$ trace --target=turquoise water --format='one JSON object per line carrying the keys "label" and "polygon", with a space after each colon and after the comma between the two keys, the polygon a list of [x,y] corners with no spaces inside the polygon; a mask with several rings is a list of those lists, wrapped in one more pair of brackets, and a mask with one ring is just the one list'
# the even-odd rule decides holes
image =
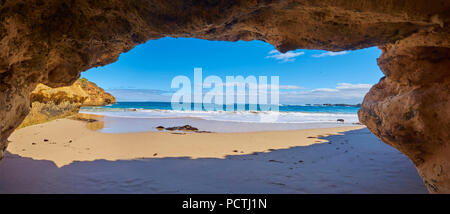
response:
{"label": "turquoise water", "polygon": [[[82,107],[81,112],[97,114],[114,117],[139,118],[196,118],[208,120],[235,122],[281,123],[336,123],[337,119],[344,119],[345,123],[353,123],[358,122],[357,113],[359,107],[355,106],[343,106],[311,105],[279,105],[279,111],[269,111],[259,108],[255,111],[249,111],[249,104],[240,110],[228,111],[225,105],[221,106],[205,106],[201,111],[193,110],[173,110],[170,102],[119,102],[116,104],[99,107]],[[237,109],[236,104],[233,109]],[[195,109],[192,103],[192,109]]]}
{"label": "turquoise water", "polygon": [[[279,112],[300,112],[323,113],[339,113],[356,114],[360,107],[354,106],[343,106],[309,105],[279,105]],[[136,109],[159,110],[173,110],[170,102],[118,102],[118,103],[111,105],[101,107],[101,109],[107,110],[128,109]],[[226,110],[226,105],[220,106],[215,105],[215,110],[220,109]],[[249,110],[249,106],[247,103],[245,106],[245,110]],[[92,109],[92,107],[83,107],[85,110]],[[191,109],[194,109],[194,104],[191,104]],[[235,105],[233,109],[237,109],[237,105]],[[206,109],[204,108],[201,110],[206,111]],[[258,111],[262,110],[258,108]]]}

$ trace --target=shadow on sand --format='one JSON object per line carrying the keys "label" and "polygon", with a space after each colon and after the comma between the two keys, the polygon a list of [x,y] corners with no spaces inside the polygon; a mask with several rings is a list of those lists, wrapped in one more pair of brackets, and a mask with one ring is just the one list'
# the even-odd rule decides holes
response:
{"label": "shadow on sand", "polygon": [[250,155],[234,155],[221,159],[212,158],[192,159],[187,157],[107,161],[103,160],[76,162],[58,169],[52,161],[35,160],[8,153],[0,165],[0,193],[427,193],[426,189],[411,162],[401,153],[380,141],[366,129],[360,129],[322,138],[330,141],[309,146],[277,150],[266,153],[257,153]]}

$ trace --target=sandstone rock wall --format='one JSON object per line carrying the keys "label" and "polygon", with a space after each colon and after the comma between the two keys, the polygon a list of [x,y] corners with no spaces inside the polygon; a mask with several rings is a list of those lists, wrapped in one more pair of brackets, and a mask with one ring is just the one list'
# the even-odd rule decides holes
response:
{"label": "sandstone rock wall", "polygon": [[78,113],[79,110],[83,102],[87,99],[88,95],[79,85],[75,84],[71,86],[65,87],[55,88],[51,88],[42,84],[39,84],[30,96],[32,106],[30,112],[19,127],[19,128],[31,125],[37,124],[56,119],[72,115]]}
{"label": "sandstone rock wall", "polygon": [[116,100],[114,96],[113,96],[109,93],[105,92],[102,88],[98,87],[95,83],[91,82],[84,78],[81,78],[75,82],[75,85],[79,85],[82,89],[87,95],[87,97],[82,104],[84,106],[102,106],[116,103]]}
{"label": "sandstone rock wall", "polygon": [[202,39],[231,41],[256,39],[270,43],[281,51],[303,48],[335,51],[362,48],[380,45],[384,51],[378,62],[386,76],[369,93],[365,99],[360,114],[361,120],[381,139],[411,157],[431,192],[450,192],[448,143],[448,113],[448,49],[450,14],[450,0],[323,0],[319,1],[307,0],[170,0],[108,0],[102,1],[80,0],[71,1],[49,0],[5,0],[0,2],[0,152],[0,158],[7,143],[7,138],[28,114],[30,104],[29,95],[39,82],[52,87],[68,86],[78,79],[82,71],[114,62],[120,54],[143,42],[167,36],[178,37],[193,37]]}
{"label": "sandstone rock wall", "polygon": [[365,97],[363,104],[359,112],[359,117],[362,123],[366,124],[369,129],[386,143],[398,149],[412,160],[422,177],[430,192],[450,192],[450,186],[450,73],[450,47],[448,34],[440,31],[428,31],[414,35],[396,43],[382,46],[383,53],[378,60],[378,64],[385,75],[378,84],[374,86]]}
{"label": "sandstone rock wall", "polygon": [[94,83],[83,78],[76,81],[73,85],[65,87],[51,88],[43,84],[39,84],[30,96],[32,106],[30,112],[19,127],[19,128],[44,122],[77,114],[81,106],[101,106],[115,103],[115,98]]}

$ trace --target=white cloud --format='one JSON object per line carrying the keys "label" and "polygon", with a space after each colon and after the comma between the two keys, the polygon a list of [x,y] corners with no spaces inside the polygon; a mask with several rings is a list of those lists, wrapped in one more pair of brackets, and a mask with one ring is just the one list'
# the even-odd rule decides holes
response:
{"label": "white cloud", "polygon": [[152,89],[107,89],[106,91],[112,94],[119,102],[134,101],[152,101],[169,102],[173,92],[160,90]]}
{"label": "white cloud", "polygon": [[291,85],[281,85],[280,84],[279,89],[286,89],[290,90],[299,89],[303,89],[305,88],[301,86]]}
{"label": "white cloud", "polygon": [[[244,86],[246,88],[254,87],[256,88],[265,89],[269,89],[271,88],[271,84],[259,84],[240,82],[226,82],[224,83],[216,85],[219,87],[223,86],[222,87]],[[281,89],[291,90],[300,89],[304,89],[304,87],[295,85],[279,85],[278,88]]]}
{"label": "white cloud", "polygon": [[[361,103],[366,93],[368,92],[372,85],[368,84],[363,84],[339,83],[333,88],[319,88],[307,90],[300,86],[292,85],[280,85],[278,89],[287,89],[279,91],[279,99],[281,104],[310,104],[337,103],[354,104]],[[170,102],[173,91],[169,91],[145,89],[109,89],[108,91],[116,97],[118,101],[159,101]],[[270,89],[270,84],[260,84],[259,87]],[[262,93],[269,95],[271,94],[271,90],[268,90]],[[225,95],[225,87],[224,90],[216,95]],[[222,86],[232,85],[229,83],[223,83]],[[204,93],[207,93],[209,90],[205,88]],[[242,94],[240,95],[248,96],[248,94]]]}
{"label": "white cloud", "polygon": [[373,86],[372,85],[368,84],[359,84],[343,83],[338,83],[336,88],[339,89],[369,89]]}
{"label": "white cloud", "polygon": [[311,56],[317,58],[323,57],[332,56],[344,55],[350,53],[347,51],[333,52],[329,51],[324,53],[319,54],[315,54]]}
{"label": "white cloud", "polygon": [[295,61],[298,56],[305,54],[304,52],[297,52],[289,51],[285,53],[282,53],[276,50],[273,50],[268,53],[269,55],[264,58],[272,58],[277,60],[283,63],[287,62],[291,62]]}
{"label": "white cloud", "polygon": [[334,92],[339,91],[337,89],[323,88],[319,88],[317,89],[311,90],[311,92]]}
{"label": "white cloud", "polygon": [[[366,93],[368,92],[372,85],[368,84],[359,84],[343,83],[339,83],[333,88],[318,88],[306,90],[304,87],[292,85],[279,85],[279,97],[280,103],[285,104],[318,104],[331,103],[336,104],[340,103],[349,104],[354,104],[361,103]],[[270,85],[261,85],[260,83],[259,87],[270,89]],[[262,92],[270,96],[272,90],[266,90]],[[225,83],[222,85],[232,85],[229,83]],[[247,96],[249,94],[241,94]],[[225,94],[225,88],[223,92]]]}
{"label": "white cloud", "polygon": [[[294,85],[279,85],[278,88],[279,89],[294,90],[298,89],[302,89],[305,87]],[[270,89],[271,87],[271,85],[269,84],[258,84],[259,88],[266,89]],[[277,86],[273,87],[276,88],[276,87]]]}
{"label": "white cloud", "polygon": [[341,103],[352,104],[361,103],[366,93],[368,92],[372,85],[368,84],[360,84],[342,83],[338,83],[335,88],[319,88],[306,91],[290,91],[280,92],[280,103],[287,104],[312,104],[335,103]]}

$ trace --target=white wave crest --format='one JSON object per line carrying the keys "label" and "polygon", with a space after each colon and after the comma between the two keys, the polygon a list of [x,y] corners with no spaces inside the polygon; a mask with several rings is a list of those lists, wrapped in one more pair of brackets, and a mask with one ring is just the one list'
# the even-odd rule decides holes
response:
{"label": "white wave crest", "polygon": [[345,123],[354,123],[359,122],[357,114],[341,113],[323,113],[301,112],[287,112],[265,111],[191,111],[169,110],[130,109],[108,108],[91,108],[89,109],[82,109],[79,113],[87,113],[96,114],[114,117],[139,118],[197,118],[207,120],[235,122],[275,123],[320,123],[322,122],[327,123],[332,122],[336,123],[337,119],[344,119]]}

